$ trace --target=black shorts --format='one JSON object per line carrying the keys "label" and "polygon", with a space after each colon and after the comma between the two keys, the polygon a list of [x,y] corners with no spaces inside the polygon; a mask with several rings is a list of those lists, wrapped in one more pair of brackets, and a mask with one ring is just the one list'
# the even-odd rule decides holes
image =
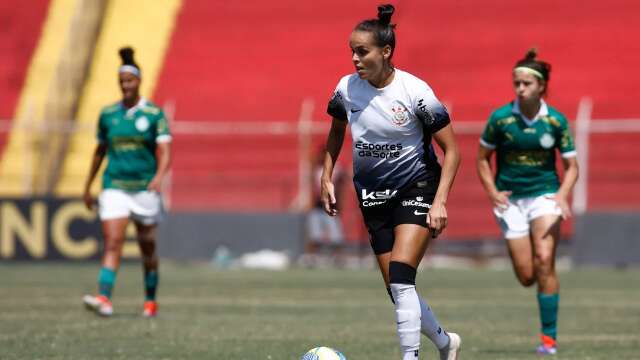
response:
{"label": "black shorts", "polygon": [[420,186],[414,185],[380,206],[369,208],[361,207],[364,221],[370,236],[370,242],[374,252],[377,255],[389,252],[392,250],[394,242],[394,229],[397,225],[404,224],[415,224],[427,228],[427,214],[430,208],[436,193],[437,185],[430,185]]}

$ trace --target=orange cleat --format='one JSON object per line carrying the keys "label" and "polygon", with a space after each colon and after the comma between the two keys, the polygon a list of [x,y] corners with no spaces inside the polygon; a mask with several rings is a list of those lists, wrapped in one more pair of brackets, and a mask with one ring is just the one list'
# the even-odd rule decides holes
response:
{"label": "orange cleat", "polygon": [[83,303],[87,309],[93,311],[97,314],[101,316],[108,317],[113,314],[113,309],[111,301],[107,297],[103,295],[94,296],[90,295],[85,295],[83,298]]}
{"label": "orange cleat", "polygon": [[549,336],[547,336],[543,334],[541,334],[541,343],[536,350],[537,355],[555,355],[557,352],[557,347],[556,340]]}
{"label": "orange cleat", "polygon": [[144,304],[143,316],[147,318],[156,317],[158,309],[158,305],[156,301],[145,301]]}

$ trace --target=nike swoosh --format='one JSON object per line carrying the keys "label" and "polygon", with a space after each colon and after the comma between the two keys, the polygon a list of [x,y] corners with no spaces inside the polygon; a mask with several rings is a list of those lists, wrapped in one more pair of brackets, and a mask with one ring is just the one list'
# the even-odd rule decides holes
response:
{"label": "nike swoosh", "polygon": [[350,109],[351,113],[355,113],[361,111],[361,109],[356,109],[352,108]]}
{"label": "nike swoosh", "polygon": [[427,213],[418,212],[416,209],[414,212],[414,215],[427,215]]}

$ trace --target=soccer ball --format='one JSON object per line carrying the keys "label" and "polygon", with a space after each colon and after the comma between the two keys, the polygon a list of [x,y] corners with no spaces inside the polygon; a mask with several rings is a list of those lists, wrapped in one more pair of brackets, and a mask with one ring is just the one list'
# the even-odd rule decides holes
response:
{"label": "soccer ball", "polygon": [[304,354],[300,360],[346,360],[346,357],[340,352],[334,349],[327,347],[318,347],[311,349],[305,354]]}

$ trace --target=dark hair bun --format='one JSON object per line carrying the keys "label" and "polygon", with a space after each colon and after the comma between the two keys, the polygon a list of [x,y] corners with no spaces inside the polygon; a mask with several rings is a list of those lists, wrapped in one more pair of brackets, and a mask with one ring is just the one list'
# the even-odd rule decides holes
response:
{"label": "dark hair bun", "polygon": [[537,49],[535,47],[528,50],[525,56],[525,59],[528,60],[535,61],[537,57],[538,53]]}
{"label": "dark hair bun", "polygon": [[544,61],[537,59],[538,52],[536,48],[530,48],[527,52],[524,58],[520,60],[516,63],[515,68],[520,67],[527,67],[535,70],[539,72],[544,80],[549,81],[550,78],[551,66],[550,64]]}
{"label": "dark hair bun", "polygon": [[378,18],[380,23],[384,26],[388,26],[391,22],[391,18],[395,10],[394,6],[390,4],[384,4],[379,6],[378,7]]}
{"label": "dark hair bun", "polygon": [[134,60],[134,50],[130,47],[124,47],[119,50],[119,54],[122,60],[123,65],[132,65],[137,67]]}

